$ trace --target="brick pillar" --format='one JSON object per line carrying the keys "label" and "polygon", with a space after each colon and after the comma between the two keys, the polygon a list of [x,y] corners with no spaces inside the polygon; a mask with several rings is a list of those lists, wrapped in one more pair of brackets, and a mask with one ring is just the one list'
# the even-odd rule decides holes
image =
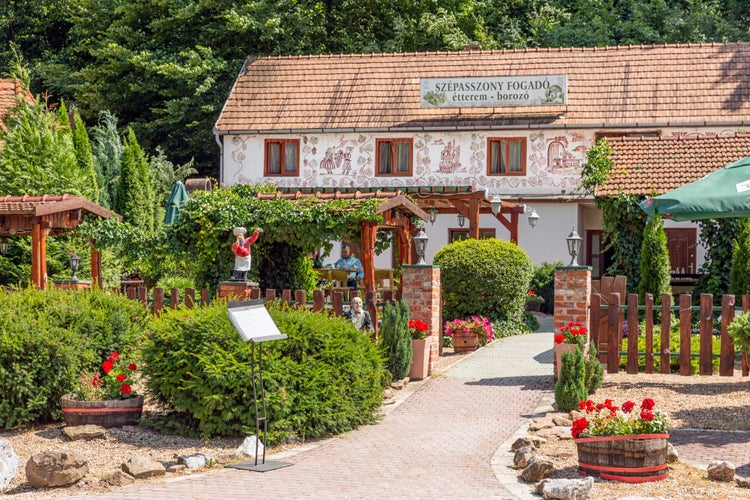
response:
{"label": "brick pillar", "polygon": [[[591,291],[591,267],[583,266],[556,267],[554,277],[554,331],[555,335],[561,332],[563,327],[572,321],[580,322],[589,330],[589,311]],[[553,365],[554,373],[557,373],[557,368]],[[554,365],[558,362],[556,355]]]}
{"label": "brick pillar", "polygon": [[438,266],[426,265],[403,265],[401,275],[402,299],[406,301],[410,310],[410,319],[423,320],[429,327],[427,340],[430,346],[430,364],[429,373],[431,374],[436,367],[439,359],[442,310],[441,309],[441,297],[440,270]]}

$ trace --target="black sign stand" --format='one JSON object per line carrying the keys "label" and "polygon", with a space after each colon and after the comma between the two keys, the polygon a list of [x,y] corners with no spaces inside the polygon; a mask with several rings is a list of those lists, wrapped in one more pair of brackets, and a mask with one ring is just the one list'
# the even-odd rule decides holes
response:
{"label": "black sign stand", "polygon": [[[230,465],[226,467],[261,472],[265,472],[293,465],[287,462],[273,461],[266,461],[267,414],[262,366],[262,342],[273,340],[282,340],[288,337],[280,332],[265,308],[262,299],[246,301],[229,301],[228,306],[228,313],[231,320],[243,340],[251,342],[251,353],[253,361],[251,366],[255,419],[256,442],[254,460]],[[258,451],[262,425],[262,442],[263,448],[262,461],[258,463]],[[258,344],[258,366],[256,371],[255,362],[255,348]],[[263,412],[259,412],[258,393],[260,393],[260,408]]]}

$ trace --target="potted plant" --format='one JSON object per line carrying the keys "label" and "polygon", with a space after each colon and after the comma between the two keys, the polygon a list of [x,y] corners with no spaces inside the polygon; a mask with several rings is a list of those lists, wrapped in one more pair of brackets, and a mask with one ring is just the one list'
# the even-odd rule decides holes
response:
{"label": "potted plant", "polygon": [[573,421],[571,432],[578,449],[579,473],[596,475],[602,478],[630,482],[645,482],[665,479],[667,475],[667,451],[669,422],[667,414],[654,409],[655,404],[653,399],[645,398],[638,409],[633,401],[626,401],[619,407],[615,406],[610,398],[599,404],[589,400],[579,402],[578,407],[585,415]]}
{"label": "potted plant", "polygon": [[573,350],[580,347],[584,352],[584,358],[588,353],[588,344],[587,340],[588,330],[581,322],[570,322],[562,328],[559,334],[555,335],[554,340],[554,375],[556,380],[560,377],[560,373],[562,366],[562,354]]}
{"label": "potted plant", "polygon": [[412,340],[412,348],[413,352],[411,368],[409,375],[410,379],[419,380],[426,378],[429,372],[430,346],[429,340],[427,335],[429,330],[429,325],[421,320],[410,319],[408,323],[410,333]]}
{"label": "potted plant", "polygon": [[444,335],[451,337],[454,350],[454,352],[464,352],[476,350],[480,346],[482,346],[493,340],[494,336],[493,325],[486,316],[471,316],[466,319],[457,318],[444,324]]}
{"label": "potted plant", "polygon": [[541,304],[544,302],[544,299],[533,290],[529,289],[526,296],[526,311],[533,311],[537,312],[540,311]]}
{"label": "potted plant", "polygon": [[88,424],[92,424],[107,427],[120,426],[139,419],[142,413],[143,401],[143,396],[133,393],[133,378],[137,369],[136,364],[123,361],[117,352],[113,352],[102,364],[99,372],[81,374],[81,380],[76,392],[72,394],[67,394],[62,397],[62,409],[66,425],[72,426]]}

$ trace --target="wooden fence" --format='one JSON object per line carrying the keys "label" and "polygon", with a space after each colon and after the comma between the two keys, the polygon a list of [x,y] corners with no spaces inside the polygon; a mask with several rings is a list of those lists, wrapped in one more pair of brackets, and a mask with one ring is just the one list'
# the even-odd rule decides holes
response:
{"label": "wooden fence", "polygon": [[[265,301],[272,301],[279,298],[289,306],[306,307],[314,311],[329,309],[337,316],[342,316],[345,311],[344,306],[350,302],[345,301],[343,292],[334,292],[330,294],[330,301],[326,301],[326,293],[322,290],[314,290],[311,302],[307,302],[307,293],[303,290],[282,290],[280,298],[275,289],[267,289],[265,295]],[[165,294],[165,289],[155,287],[152,291],[151,307],[154,314],[159,316],[165,307],[176,308],[182,303],[191,310],[196,305],[196,290],[192,288],[185,288],[181,302],[180,290],[176,288],[171,289],[168,298]],[[373,320],[373,324],[377,326],[377,319],[386,302],[400,300],[400,292],[383,291],[380,302],[375,292],[364,293],[363,301]],[[132,287],[127,289],[127,298],[141,301],[144,305],[149,306],[148,291],[146,287]],[[210,303],[210,294],[208,289],[201,289],[199,296],[199,302],[202,307]],[[250,299],[261,299],[261,289],[254,286],[250,291]],[[350,299],[360,295],[360,291],[351,291]]]}
{"label": "wooden fence", "polygon": [[[698,374],[710,376],[713,372],[713,361],[716,356],[719,360],[719,376],[733,376],[736,358],[734,344],[728,333],[728,326],[734,318],[736,309],[734,295],[723,295],[720,307],[713,307],[713,294],[701,294],[699,306],[692,306],[692,294],[679,295],[678,305],[672,306],[672,294],[662,294],[660,309],[655,311],[653,295],[645,294],[645,304],[639,306],[637,294],[627,294],[627,305],[621,303],[625,293],[616,292],[600,293],[595,292],[591,296],[590,336],[594,346],[598,349],[600,362],[606,363],[608,373],[616,373],[620,370],[621,356],[626,356],[626,372],[633,375],[639,373],[639,361],[645,357],[644,372],[655,373],[655,358],[659,358],[659,373],[670,373],[670,362],[672,357],[679,358],[679,374],[692,375],[692,358],[698,358]],[[670,352],[671,321],[674,311],[679,315],[679,352]],[[721,325],[718,334],[720,341],[720,352],[717,356],[713,354],[714,328],[714,317],[715,313],[720,313]],[[698,312],[698,331],[700,348],[698,353],[691,352],[691,340],[693,336],[693,312]],[[611,281],[592,288],[601,292],[617,288],[624,289],[624,283]],[[660,319],[659,351],[654,353],[655,317]],[[741,354],[741,369],[743,377],[750,374],[747,352]],[[742,297],[742,311],[750,311],[750,294]],[[639,311],[645,312],[645,332],[640,332]],[[639,351],[638,341],[639,337],[645,337],[645,351]],[[627,342],[624,350],[623,325],[627,327]]]}

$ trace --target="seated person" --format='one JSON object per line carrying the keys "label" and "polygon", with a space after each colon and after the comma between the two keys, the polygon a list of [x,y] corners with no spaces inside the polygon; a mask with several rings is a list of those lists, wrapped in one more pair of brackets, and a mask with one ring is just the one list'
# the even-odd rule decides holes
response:
{"label": "seated person", "polygon": [[350,247],[344,243],[341,248],[341,258],[335,262],[335,268],[350,271],[347,278],[347,286],[355,290],[357,289],[357,279],[360,279],[364,277],[363,268],[361,261],[352,255]]}
{"label": "seated person", "polygon": [[352,320],[353,323],[358,329],[366,331],[372,331],[374,328],[369,312],[363,308],[363,304],[362,299],[358,297],[354,297],[351,302],[351,309],[345,313],[346,317]]}

